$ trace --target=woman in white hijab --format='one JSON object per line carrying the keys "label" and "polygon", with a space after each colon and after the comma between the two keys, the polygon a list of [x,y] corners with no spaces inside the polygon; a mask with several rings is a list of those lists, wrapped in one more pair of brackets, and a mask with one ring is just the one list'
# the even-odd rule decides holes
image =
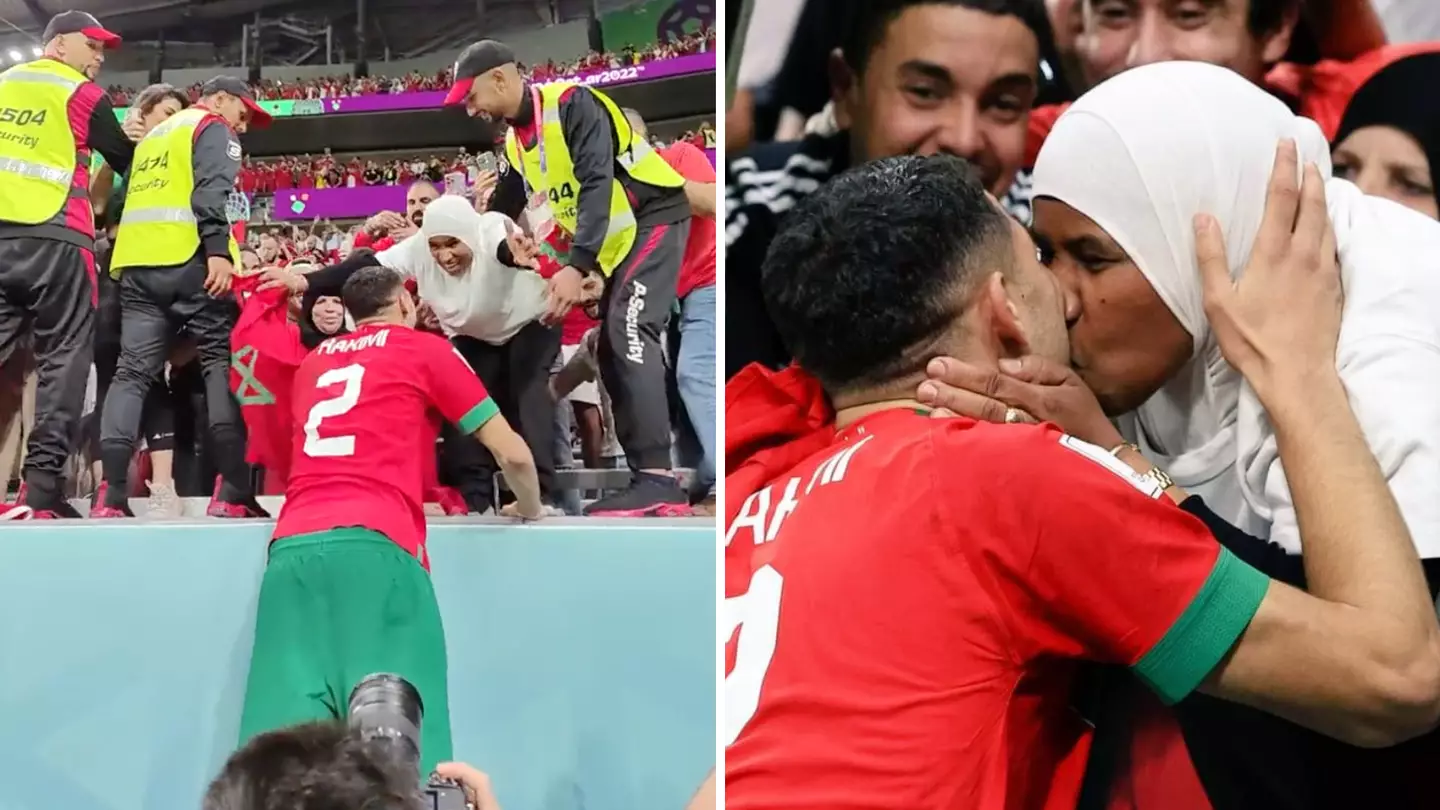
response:
{"label": "woman in white hijab", "polygon": [[546,312],[547,290],[545,279],[529,269],[535,266],[533,248],[510,219],[499,213],[478,214],[466,197],[445,194],[428,205],[420,232],[375,256],[384,265],[415,279],[418,295],[432,310],[447,336],[463,335],[495,346],[505,344],[525,327]]}
{"label": "woman in white hijab", "polygon": [[1089,92],[1062,116],[1041,150],[1035,172],[1035,232],[1053,251],[1052,266],[1069,294],[1072,363],[1110,415],[1121,415],[1122,431],[1186,490],[1204,497],[1211,510],[1238,527],[1299,554],[1300,533],[1268,418],[1243,380],[1223,359],[1205,319],[1192,220],[1200,213],[1213,215],[1222,230],[1232,275],[1243,269],[1259,227],[1277,142],[1294,140],[1301,163],[1314,163],[1326,179],[1326,196],[1338,248],[1346,300],[1337,363],[1360,423],[1389,481],[1423,559],[1440,558],[1440,224],[1388,201],[1364,195],[1348,182],[1331,178],[1328,146],[1315,123],[1292,114],[1281,102],[1229,70],[1201,63],[1170,62],[1128,71]]}
{"label": "woman in white hijab", "polygon": [[[1191,508],[1228,547],[1280,578],[1302,581],[1300,531],[1269,421],[1253,392],[1221,355],[1205,315],[1193,220],[1210,214],[1219,226],[1231,275],[1238,278],[1248,261],[1261,221],[1279,142],[1293,141],[1301,167],[1312,162],[1323,179],[1346,299],[1336,361],[1357,417],[1398,503],[1434,588],[1440,581],[1440,311],[1440,223],[1332,177],[1328,147],[1314,122],[1294,116],[1281,102],[1229,70],[1201,63],[1170,62],[1130,70],[1089,91],[1060,118],[1040,152],[1034,175],[1034,232],[1065,293],[1073,372],[1031,364],[1013,381],[992,386],[953,358],[934,365],[935,385],[921,386],[921,400],[975,416],[1026,408],[1086,438],[1079,426],[1102,425],[1095,399],[1156,465],[1210,508]],[[1134,774],[1168,775],[1143,802],[1140,779],[1129,783],[1135,807],[1177,808],[1175,758],[1193,759],[1211,806],[1221,810],[1239,807],[1298,808],[1420,805],[1404,797],[1429,780],[1439,737],[1432,735],[1376,757],[1302,732],[1252,710],[1197,696],[1177,707],[1184,743],[1151,713],[1120,719],[1119,733],[1137,729],[1127,754]],[[1275,544],[1265,554],[1233,527]],[[1117,730],[1112,716],[1099,718],[1098,727]]]}

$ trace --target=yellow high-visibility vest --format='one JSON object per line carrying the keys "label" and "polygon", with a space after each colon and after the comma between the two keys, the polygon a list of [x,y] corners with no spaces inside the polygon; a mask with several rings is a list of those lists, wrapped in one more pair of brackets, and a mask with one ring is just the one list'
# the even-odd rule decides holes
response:
{"label": "yellow high-visibility vest", "polygon": [[[558,82],[530,88],[536,97],[535,112],[540,125],[536,146],[523,150],[512,129],[506,135],[506,152],[510,166],[518,167],[531,190],[546,194],[555,222],[573,237],[575,232],[580,184],[575,175],[572,157],[566,143],[560,119],[559,100],[574,83]],[[659,187],[680,188],[686,181],[644,139],[635,133],[620,108],[603,93],[589,88],[582,88],[600,100],[612,119],[620,147],[615,160],[635,180]],[[624,188],[617,177],[612,183],[608,229],[598,257],[603,273],[608,276],[628,255],[636,239],[637,221]]]}
{"label": "yellow high-visibility vest", "polygon": [[61,213],[71,193],[78,157],[78,149],[68,116],[68,103],[78,88],[88,80],[83,74],[57,60],[41,59],[9,68],[0,74],[0,221],[29,225],[46,223]]}
{"label": "yellow high-visibility vest", "polygon": [[[131,266],[166,267],[184,264],[193,258],[202,245],[192,204],[194,187],[193,148],[196,128],[212,112],[193,107],[178,113],[155,127],[137,146],[128,180],[124,208],[116,235],[111,261],[112,274]],[[237,269],[242,266],[238,245],[232,233],[229,237],[230,258]]]}

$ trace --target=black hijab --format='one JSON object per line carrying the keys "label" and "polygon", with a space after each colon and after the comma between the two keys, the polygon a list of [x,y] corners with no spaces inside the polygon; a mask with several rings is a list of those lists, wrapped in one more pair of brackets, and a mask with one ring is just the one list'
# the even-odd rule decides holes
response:
{"label": "black hijab", "polygon": [[1416,141],[1427,159],[1438,206],[1440,206],[1440,51],[1413,55],[1397,60],[1379,71],[1357,90],[1346,109],[1332,144],[1338,145],[1353,132],[1369,126],[1389,126],[1404,132]]}

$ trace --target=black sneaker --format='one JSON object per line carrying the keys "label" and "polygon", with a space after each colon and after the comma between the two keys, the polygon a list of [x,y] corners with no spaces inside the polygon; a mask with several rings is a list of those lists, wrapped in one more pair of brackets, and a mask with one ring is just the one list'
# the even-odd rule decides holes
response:
{"label": "black sneaker", "polygon": [[667,474],[636,473],[626,489],[591,503],[582,512],[587,516],[626,517],[688,517],[693,515],[687,495],[674,478]]}
{"label": "black sneaker", "polygon": [[40,494],[33,490],[23,482],[15,502],[16,506],[29,506],[33,511],[33,516],[38,519],[79,519],[83,517],[78,511],[74,509],[62,495],[58,494],[58,486],[55,493]]}

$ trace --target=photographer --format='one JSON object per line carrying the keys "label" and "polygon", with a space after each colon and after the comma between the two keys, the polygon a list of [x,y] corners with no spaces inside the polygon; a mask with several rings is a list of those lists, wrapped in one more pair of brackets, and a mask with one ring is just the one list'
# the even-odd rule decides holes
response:
{"label": "photographer", "polygon": [[[395,754],[393,748],[339,722],[313,722],[259,735],[231,756],[205,794],[202,810],[266,810],[283,807],[287,810],[333,810],[337,808],[375,810],[420,810],[425,804],[415,784],[413,767]],[[438,765],[436,775],[458,783],[471,810],[501,810],[486,774],[467,764],[451,762]]]}

